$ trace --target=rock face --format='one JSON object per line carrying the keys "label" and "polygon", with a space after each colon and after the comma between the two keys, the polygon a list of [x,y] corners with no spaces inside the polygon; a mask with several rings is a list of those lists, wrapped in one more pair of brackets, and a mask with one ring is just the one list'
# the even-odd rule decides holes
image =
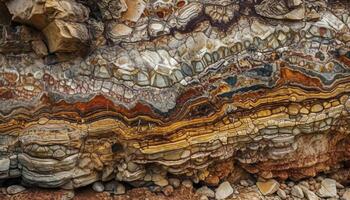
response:
{"label": "rock face", "polygon": [[82,48],[89,48],[86,46],[81,46],[88,43],[89,39],[89,32],[84,22],[88,21],[89,13],[89,9],[83,5],[72,0],[46,0],[42,1],[28,0],[13,0],[9,1],[4,1],[14,21],[32,26],[41,31],[45,35],[50,52],[76,52]]}
{"label": "rock face", "polygon": [[[133,185],[141,186],[151,184],[162,187],[169,185],[168,177],[186,178],[210,186],[218,186],[239,170],[268,179],[300,179],[346,167],[350,157],[349,117],[350,105],[350,28],[349,4],[345,1],[301,0],[221,1],[159,1],[105,0],[101,1],[55,0],[0,0],[0,32],[0,179],[19,178],[28,185],[50,188],[78,188],[100,181],[128,182]],[[124,193],[126,188],[122,184],[116,193]]]}

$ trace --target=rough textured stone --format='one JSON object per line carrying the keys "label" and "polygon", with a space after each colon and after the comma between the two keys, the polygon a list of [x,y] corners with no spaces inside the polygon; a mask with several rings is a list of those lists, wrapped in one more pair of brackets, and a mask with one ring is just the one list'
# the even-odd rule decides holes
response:
{"label": "rough textured stone", "polygon": [[321,187],[318,191],[319,196],[325,198],[336,197],[337,195],[336,181],[332,179],[327,178],[321,181]]}
{"label": "rough textured stone", "polygon": [[224,199],[228,197],[232,194],[233,194],[233,189],[230,183],[226,181],[222,183],[221,183],[217,189],[215,191],[215,199],[219,200]]}
{"label": "rough textured stone", "polygon": [[7,193],[12,195],[15,194],[22,192],[26,190],[27,189],[20,185],[12,185],[8,187],[7,186],[6,192],[7,190]]}
{"label": "rough textured stone", "polygon": [[303,198],[304,196],[303,190],[302,190],[300,186],[296,185],[292,187],[291,194],[295,197],[299,198]]}
{"label": "rough textured stone", "polygon": [[200,195],[203,195],[207,197],[214,198],[215,196],[215,192],[206,186],[204,186],[196,190],[196,193]]}
{"label": "rough textured stone", "polygon": [[278,189],[277,191],[277,195],[282,199],[286,199],[287,197],[287,195],[285,191],[281,189]]}
{"label": "rough textured stone", "polygon": [[259,180],[256,184],[260,191],[263,195],[269,195],[274,193],[278,190],[279,186],[279,184],[276,180],[272,179],[269,180],[264,182],[260,181]]}
{"label": "rough textured stone", "polygon": [[192,188],[193,186],[193,185],[192,181],[188,180],[185,180],[181,182],[182,185],[188,188]]}
{"label": "rough textured stone", "polygon": [[[90,37],[86,26],[83,22],[87,21],[89,17],[89,9],[73,0],[64,0],[60,1],[56,0],[38,1],[30,0],[26,1],[20,0],[13,0],[5,2],[9,11],[13,16],[13,20],[33,26],[37,29],[42,31],[46,38],[50,52],[78,52],[88,48],[88,41]],[[47,55],[42,45],[35,44],[35,51],[41,55]]]}
{"label": "rough textured stone", "polygon": [[320,198],[313,192],[309,190],[305,190],[307,191],[304,191],[304,194],[307,200],[319,200]]}
{"label": "rough textured stone", "polygon": [[170,186],[171,184],[174,188],[178,188],[179,187],[181,183],[179,179],[175,178],[170,178],[168,179]]}
{"label": "rough textured stone", "polygon": [[88,42],[89,36],[88,30],[85,26],[78,23],[72,22],[67,22],[60,20],[56,20],[52,22],[42,30],[47,39],[50,52],[72,52],[77,51],[82,48],[85,46],[79,46]]}
{"label": "rough textured stone", "polygon": [[10,159],[6,158],[2,158],[1,160],[0,158],[0,171],[5,171],[9,170],[10,166]]}
{"label": "rough textured stone", "polygon": [[100,182],[95,182],[92,186],[93,190],[97,192],[103,192],[104,190],[104,185]]}
{"label": "rough textured stone", "polygon": [[348,188],[342,196],[343,199],[346,200],[350,200],[350,189]]}
{"label": "rough textured stone", "polygon": [[[349,183],[348,162],[350,145],[349,132],[350,93],[349,6],[347,1],[301,0],[200,1],[56,0],[0,0],[0,158],[13,158],[3,163],[0,177],[5,182],[11,178],[17,178],[25,184],[35,187],[74,189],[92,184],[97,181],[115,181],[135,187],[152,187],[158,192],[169,183],[168,176],[191,181],[214,188],[224,181],[238,183],[247,176],[281,180],[301,180],[322,173],[343,172],[342,180]],[[309,189],[318,190],[317,184],[310,185]],[[192,184],[188,184],[187,190],[194,189]],[[252,196],[261,195],[252,190]]]}
{"label": "rough textured stone", "polygon": [[165,196],[170,196],[174,191],[174,190],[173,186],[169,185],[165,186],[162,190],[162,192],[163,192]]}

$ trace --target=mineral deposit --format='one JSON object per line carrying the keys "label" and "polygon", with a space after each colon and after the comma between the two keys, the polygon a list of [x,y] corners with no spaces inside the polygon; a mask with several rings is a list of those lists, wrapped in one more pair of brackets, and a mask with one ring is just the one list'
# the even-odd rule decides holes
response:
{"label": "mineral deposit", "polygon": [[346,167],[345,163],[350,159],[350,2],[346,0],[147,0],[0,0],[0,179],[20,178],[25,185],[49,188],[74,189],[101,181],[127,182],[136,187],[151,183],[162,187],[169,184],[169,177],[185,178],[211,186],[217,186],[238,171],[244,171],[265,179],[300,179]]}

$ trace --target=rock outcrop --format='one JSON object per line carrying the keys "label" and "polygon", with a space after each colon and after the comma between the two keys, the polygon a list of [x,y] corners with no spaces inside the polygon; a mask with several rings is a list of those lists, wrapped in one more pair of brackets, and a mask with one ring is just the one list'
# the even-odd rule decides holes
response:
{"label": "rock outcrop", "polygon": [[[0,47],[0,179],[20,178],[24,184],[48,188],[74,189],[101,181],[121,181],[139,187],[152,183],[159,187],[166,187],[169,183],[168,178],[174,175],[211,186],[217,186],[226,180],[233,180],[238,172],[244,171],[265,179],[300,179],[315,176],[319,173],[345,169],[350,158],[349,115],[350,109],[350,9],[347,1],[299,0],[227,1],[223,0],[202,2],[182,1],[104,0],[100,1],[56,0],[2,0],[0,6]],[[5,14],[12,21],[6,24]],[[162,190],[173,191],[171,187]]]}

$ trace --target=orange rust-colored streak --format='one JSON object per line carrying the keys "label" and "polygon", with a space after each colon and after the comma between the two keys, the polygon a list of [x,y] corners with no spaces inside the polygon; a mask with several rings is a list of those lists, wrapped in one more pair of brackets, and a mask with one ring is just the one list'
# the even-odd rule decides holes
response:
{"label": "orange rust-colored streak", "polygon": [[14,84],[16,81],[18,77],[18,75],[13,73],[3,73],[3,76],[5,80],[12,84]]}
{"label": "orange rust-colored streak", "polygon": [[186,2],[182,0],[178,2],[177,3],[177,7],[180,8],[186,5]]}
{"label": "orange rust-colored streak", "polygon": [[[67,105],[69,106],[73,106],[81,112],[84,113],[86,113],[93,110],[104,108],[113,108],[114,106],[113,102],[101,95],[97,95],[88,102],[80,102],[76,103],[73,105]],[[64,104],[67,104],[65,101]],[[60,103],[63,104],[63,103],[64,102]]]}
{"label": "orange rust-colored streak", "polygon": [[220,84],[218,88],[217,89],[213,91],[213,93],[215,96],[221,94],[228,92],[231,90],[230,86],[227,84]]}
{"label": "orange rust-colored streak", "polygon": [[323,88],[323,85],[319,79],[310,77],[298,71],[289,69],[290,68],[282,67],[281,68],[281,78],[278,82],[278,85],[282,85],[288,83],[296,83],[301,84],[305,86],[310,87]]}
{"label": "orange rust-colored streak", "polygon": [[255,102],[262,97],[266,95],[266,92],[263,90],[259,91],[252,91],[247,93],[243,93],[238,95],[233,96],[232,101],[235,102],[241,102],[243,103],[249,101]]}
{"label": "orange rust-colored streak", "polygon": [[14,98],[14,96],[12,90],[6,89],[4,89],[0,88],[0,99],[9,99]]}
{"label": "orange rust-colored streak", "polygon": [[87,102],[79,102],[70,104],[65,101],[61,101],[52,104],[53,109],[55,109],[58,111],[66,111],[64,112],[75,111],[81,113],[83,117],[90,113],[95,112],[93,111],[100,110],[111,111],[119,113],[124,116],[128,118],[133,118],[137,116],[143,115],[147,115],[155,118],[158,117],[149,106],[145,105],[141,103],[137,103],[133,108],[129,109],[126,108],[122,106],[116,105],[113,102],[102,95],[97,95],[89,101]]}
{"label": "orange rust-colored streak", "polygon": [[350,59],[345,56],[341,56],[338,58],[339,60],[340,61],[346,65],[346,66],[350,68]]}
{"label": "orange rust-colored streak", "polygon": [[181,105],[194,97],[199,96],[203,93],[202,89],[196,88],[192,88],[188,90],[183,93],[177,100],[177,102],[176,100],[177,105]]}

